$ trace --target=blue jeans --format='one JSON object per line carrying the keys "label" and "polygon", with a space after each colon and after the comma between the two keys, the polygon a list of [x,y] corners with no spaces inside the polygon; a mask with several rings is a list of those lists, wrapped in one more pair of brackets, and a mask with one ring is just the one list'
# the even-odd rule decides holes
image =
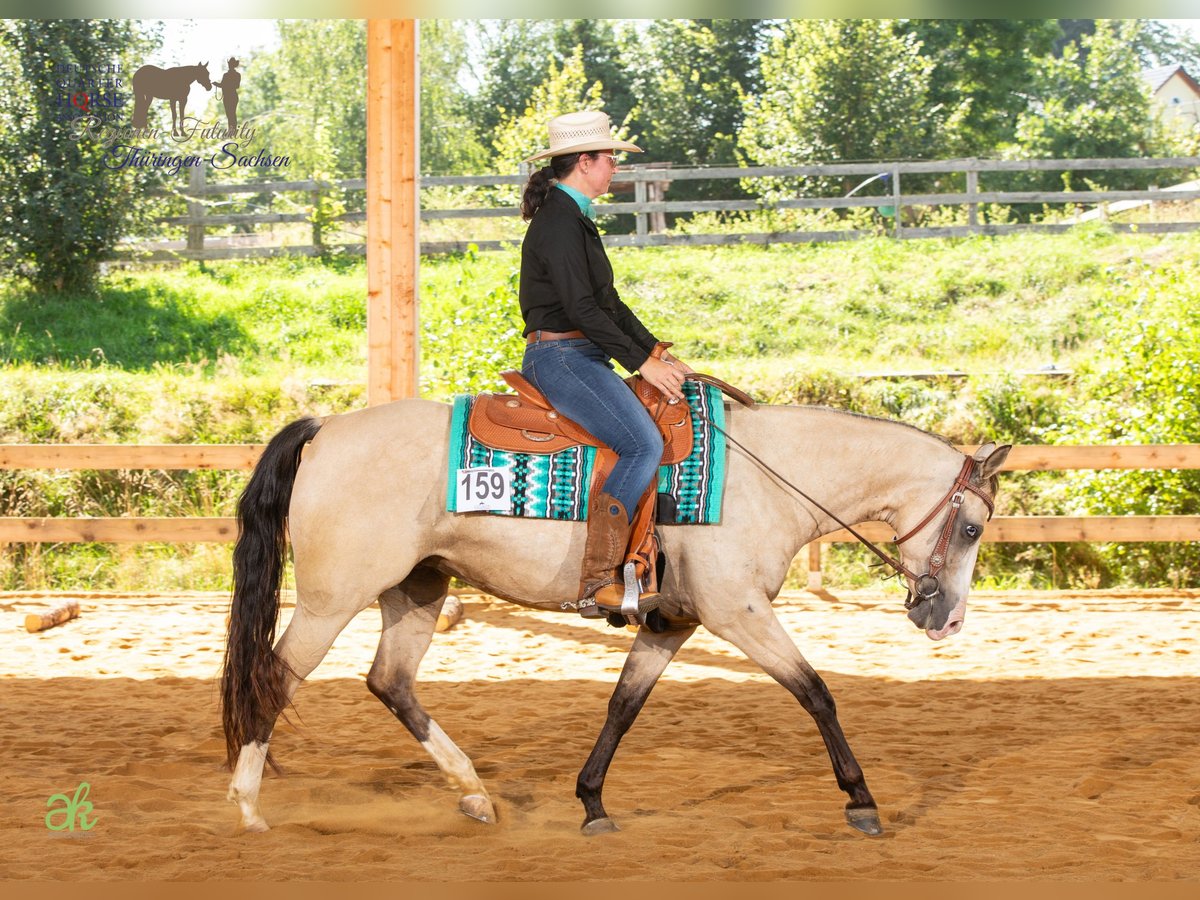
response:
{"label": "blue jeans", "polygon": [[615,451],[618,460],[602,489],[622,502],[631,521],[638,501],[656,474],[663,452],[663,441],[659,431],[646,409],[620,377],[602,349],[585,338],[535,342],[526,346],[521,374],[543,393],[556,409],[580,425]]}

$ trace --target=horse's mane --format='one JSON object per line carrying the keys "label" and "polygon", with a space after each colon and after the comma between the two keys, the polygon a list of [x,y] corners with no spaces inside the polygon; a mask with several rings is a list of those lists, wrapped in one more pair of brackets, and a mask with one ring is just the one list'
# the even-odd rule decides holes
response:
{"label": "horse's mane", "polygon": [[909,423],[894,419],[871,415],[864,413],[818,405],[794,405],[789,407],[793,409],[818,411],[838,415],[842,415],[905,428],[909,429],[927,437],[934,439],[951,448],[957,449],[954,443],[944,436],[927,431]]}

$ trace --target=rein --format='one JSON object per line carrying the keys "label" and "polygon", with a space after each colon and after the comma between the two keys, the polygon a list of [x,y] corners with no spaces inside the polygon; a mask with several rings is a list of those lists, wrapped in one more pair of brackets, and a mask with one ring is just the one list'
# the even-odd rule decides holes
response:
{"label": "rein", "polygon": [[[930,523],[945,506],[949,505],[951,511],[928,562],[926,573],[918,576],[901,562],[886,553],[818,501],[789,481],[752,451],[698,410],[692,412],[745,454],[779,482],[810,503],[838,524],[898,574],[909,578],[911,584],[905,604],[906,609],[911,610],[923,600],[932,600],[941,589],[937,574],[943,568],[957,515],[965,498],[965,491],[970,491],[980,497],[987,507],[990,521],[994,506],[992,496],[969,482],[977,463],[973,457],[968,456],[949,491],[914,528],[893,541],[897,546],[913,537]],[[757,404],[745,393],[711,376],[692,373],[686,378],[714,385],[734,399],[752,408]]]}

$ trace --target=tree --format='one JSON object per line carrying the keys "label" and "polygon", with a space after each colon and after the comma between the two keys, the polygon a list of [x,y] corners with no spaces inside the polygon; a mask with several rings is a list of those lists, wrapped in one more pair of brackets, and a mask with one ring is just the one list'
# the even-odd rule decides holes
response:
{"label": "tree", "polygon": [[[789,20],[780,28],[762,59],[762,90],[744,99],[744,124],[738,137],[738,148],[745,162],[764,165],[798,165],[811,162],[841,162],[922,157],[935,145],[940,121],[928,103],[928,86],[933,63],[920,55],[920,46],[914,35],[896,35],[889,20]],[[844,191],[848,183],[829,179],[809,179],[806,191]]]}
{"label": "tree", "polygon": [[467,37],[463,24],[450,20],[423,20],[420,25],[420,160],[422,172],[431,175],[472,174],[483,170],[486,163],[487,152],[479,136],[470,108],[471,98],[462,86],[468,64]]}
{"label": "tree", "polygon": [[1018,120],[1026,108],[1040,58],[1050,54],[1060,30],[1054,20],[962,19],[898,19],[894,27],[897,34],[914,36],[921,43],[921,54],[935,64],[930,76],[928,98],[932,108],[940,108],[949,118],[937,156],[990,155],[1015,140]]}
{"label": "tree", "polygon": [[[598,81],[588,83],[584,73],[583,49],[578,46],[560,65],[551,58],[545,79],[533,89],[528,102],[519,113],[508,115],[494,132],[492,141],[495,162],[501,172],[517,171],[521,161],[543,146],[547,138],[545,125],[548,120],[567,113],[585,110],[602,110],[606,107],[602,83]],[[626,123],[614,123],[613,135],[620,139],[631,140]]]}
{"label": "tree", "polygon": [[[1060,59],[1049,55],[1040,61],[1040,71],[1033,87],[1036,102],[1019,118],[1018,135],[1022,155],[1044,158],[1110,158],[1154,156],[1164,147],[1160,126],[1150,112],[1148,87],[1141,77],[1141,63],[1133,47],[1139,27],[1137,22],[1098,20],[1095,31],[1066,46]],[[1088,172],[1086,178],[1109,187],[1141,187],[1162,173],[1115,170],[1111,172]],[[1047,189],[1062,185],[1058,176],[1050,172],[1038,182]]]}
{"label": "tree", "polygon": [[[0,255],[7,269],[27,278],[36,289],[89,293],[94,287],[101,260],[140,218],[148,187],[156,181],[141,168],[114,168],[100,129],[83,127],[76,97],[86,93],[101,112],[103,102],[117,102],[128,97],[128,86],[117,87],[114,80],[131,72],[157,41],[158,33],[126,20],[74,20],[22,19],[5,21],[0,28],[0,43],[9,55],[7,68],[18,77],[8,83],[2,110],[0,132]],[[111,124],[124,117],[126,110],[118,109]]]}
{"label": "tree", "polygon": [[[1134,20],[1116,20],[1131,31],[1130,44],[1144,69],[1165,65],[1182,64],[1193,74],[1200,69],[1200,40],[1185,32],[1181,32],[1169,24],[1157,19],[1138,19]],[[1079,47],[1082,39],[1094,34],[1099,20],[1093,19],[1056,19],[1062,34],[1054,43],[1053,52],[1060,57],[1073,43]],[[1087,52],[1084,48],[1081,52],[1084,58]],[[1130,28],[1136,22],[1137,29]]]}
{"label": "tree", "polygon": [[366,161],[366,21],[340,18],[317,20],[280,20],[278,26],[281,42],[276,51],[247,61],[240,106],[246,118],[255,117],[262,123],[258,140],[269,141],[272,149],[290,156],[295,177],[330,179],[364,177]]}
{"label": "tree", "polygon": [[518,19],[486,22],[475,32],[481,48],[483,72],[477,97],[475,118],[483,134],[489,133],[530,104],[534,89],[543,82],[549,61],[562,68],[578,46],[582,50],[583,78],[589,85],[598,81],[604,86],[606,105],[615,121],[627,121],[636,106],[632,84],[633,76],[626,63],[623,48],[627,42],[627,28],[610,20],[585,19],[541,20]]}
{"label": "tree", "polygon": [[629,51],[637,72],[634,84],[639,98],[637,124],[648,137],[646,161],[668,161],[687,165],[736,164],[736,136],[742,123],[742,95],[757,93],[759,86],[759,60],[766,23],[752,19],[681,19],[653,21]]}

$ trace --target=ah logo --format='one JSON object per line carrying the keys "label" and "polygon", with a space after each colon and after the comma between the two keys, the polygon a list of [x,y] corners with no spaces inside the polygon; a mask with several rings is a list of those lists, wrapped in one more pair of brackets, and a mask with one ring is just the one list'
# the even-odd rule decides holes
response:
{"label": "ah logo", "polygon": [[[90,790],[90,784],[82,781],[76,789],[73,799],[62,793],[51,796],[47,801],[47,806],[51,808],[44,820],[47,829],[54,832],[75,831],[77,821],[80,831],[88,832],[97,824],[98,817],[87,818],[93,811],[93,804],[87,800]],[[61,821],[56,820],[61,816]]]}

